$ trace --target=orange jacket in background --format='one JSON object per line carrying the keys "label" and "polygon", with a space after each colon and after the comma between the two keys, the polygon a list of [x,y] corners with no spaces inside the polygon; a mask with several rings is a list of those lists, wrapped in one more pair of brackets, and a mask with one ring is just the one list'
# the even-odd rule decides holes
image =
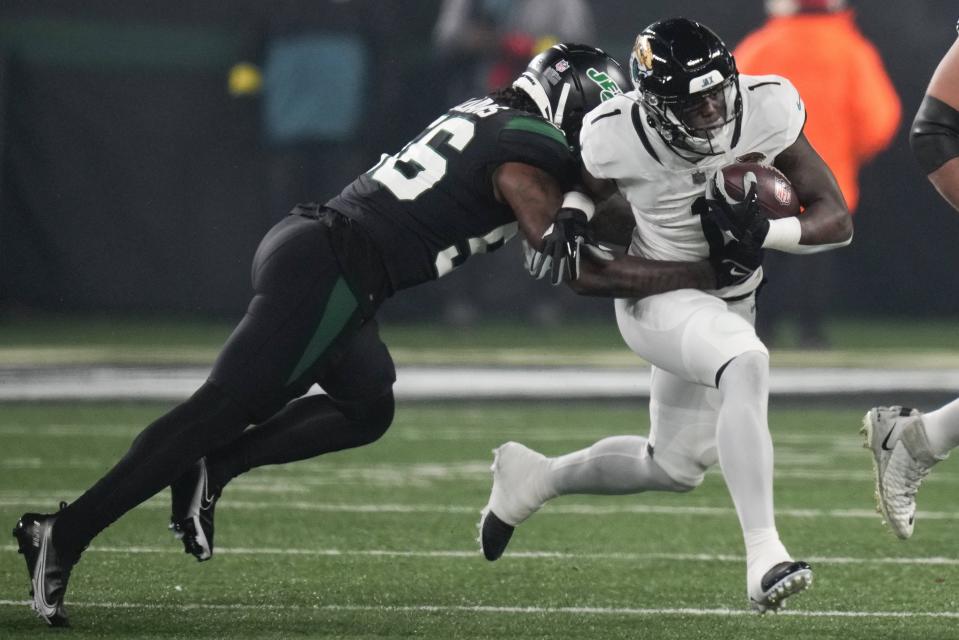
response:
{"label": "orange jacket in background", "polygon": [[876,49],[857,29],[851,10],[834,13],[804,14],[771,18],[759,29],[746,37],[734,52],[738,70],[753,75],[776,74],[785,76],[796,86],[807,107],[806,136],[834,173],[852,212],[859,200],[858,171],[861,166],[890,143],[901,118],[901,104]]}

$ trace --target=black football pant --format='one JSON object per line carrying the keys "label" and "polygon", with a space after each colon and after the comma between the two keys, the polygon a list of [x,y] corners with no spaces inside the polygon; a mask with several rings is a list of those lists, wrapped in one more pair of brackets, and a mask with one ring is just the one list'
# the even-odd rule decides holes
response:
{"label": "black football pant", "polygon": [[[116,519],[172,483],[202,457],[216,451],[232,476],[255,465],[284,462],[369,443],[386,431],[392,419],[395,370],[389,352],[380,339],[372,314],[380,300],[350,282],[371,282],[386,275],[351,274],[349,283],[336,257],[347,244],[363,245],[369,241],[339,216],[326,215],[315,219],[292,214],[272,228],[259,245],[253,264],[254,297],[244,317],[226,343],[207,382],[186,401],[152,423],[135,439],[127,453],[105,476],[61,513],[54,533],[56,545],[63,551],[78,551]],[[327,394],[301,398],[313,383],[318,382]],[[356,246],[346,247],[356,254]]]}

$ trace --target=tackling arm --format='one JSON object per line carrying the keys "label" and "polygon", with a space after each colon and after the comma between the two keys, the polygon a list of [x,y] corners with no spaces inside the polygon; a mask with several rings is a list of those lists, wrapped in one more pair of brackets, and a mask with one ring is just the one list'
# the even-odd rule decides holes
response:
{"label": "tackling arm", "polygon": [[499,166],[494,174],[494,189],[497,198],[510,205],[527,240],[527,245],[534,250],[527,256],[529,274],[539,279],[548,276],[554,286],[577,278],[580,261],[580,248],[585,244],[592,242],[588,221],[594,209],[592,200],[578,191],[566,192],[558,202],[559,184],[544,171],[526,164],[513,162]]}
{"label": "tackling arm", "polygon": [[557,180],[541,169],[523,163],[509,162],[498,166],[493,175],[494,191],[498,200],[510,206],[518,222],[519,227],[529,245],[539,252],[543,247],[543,234],[552,223],[557,210],[562,206],[563,192]]}
{"label": "tackling arm", "polygon": [[774,164],[792,183],[805,209],[801,215],[795,218],[785,218],[771,221],[769,231],[763,244],[763,248],[776,249],[792,253],[810,253],[847,246],[851,241],[853,234],[852,219],[835,177],[804,135],[800,134],[797,140],[776,157]]}
{"label": "tackling arm", "polygon": [[[709,261],[687,262],[652,261],[632,256],[621,256],[611,261],[583,259],[580,277],[567,283],[573,290],[582,295],[637,298],[682,288],[714,289],[717,285],[717,275]],[[510,205],[528,243],[538,250],[542,248],[543,233],[552,223],[553,217],[562,204],[563,194],[558,182],[542,170],[522,163],[504,163],[493,174],[494,189],[498,199]],[[609,190],[603,190],[598,195],[609,194]]]}
{"label": "tackling arm", "polygon": [[693,262],[654,261],[635,256],[623,255],[611,260],[584,260],[581,266],[579,278],[567,284],[579,295],[624,298],[640,298],[679,289],[690,288],[708,290],[717,288],[717,274],[710,262],[704,260]]}
{"label": "tackling arm", "polygon": [[[629,255],[622,255],[610,260],[595,258],[584,260],[581,265],[579,278],[567,284],[580,295],[609,297],[638,298],[679,289],[690,288],[707,290],[719,287],[722,279],[709,261],[684,262],[670,261],[656,261]],[[598,239],[622,246],[628,246],[635,222],[631,207],[620,194],[614,181],[595,178],[584,168],[581,173],[582,183],[597,202],[597,212],[591,223],[597,232]]]}

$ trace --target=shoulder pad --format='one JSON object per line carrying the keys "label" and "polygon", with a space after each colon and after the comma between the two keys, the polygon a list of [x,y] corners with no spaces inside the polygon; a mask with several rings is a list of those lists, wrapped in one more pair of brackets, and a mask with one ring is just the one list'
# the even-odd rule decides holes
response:
{"label": "shoulder pad", "polygon": [[799,136],[805,124],[806,114],[805,106],[796,88],[787,78],[776,75],[740,76],[740,90],[745,94],[749,107],[743,122],[743,136],[755,139],[768,139],[777,149],[769,149],[774,155],[794,142]]}
{"label": "shoulder pad", "polygon": [[597,178],[619,179],[642,172],[643,166],[637,163],[635,147],[641,144],[633,124],[632,115],[636,102],[625,94],[612,98],[586,115],[580,135],[581,155],[582,162],[587,171]]}
{"label": "shoulder pad", "polygon": [[541,118],[536,116],[528,115],[519,115],[511,118],[504,124],[502,131],[519,131],[545,137],[568,148],[568,143],[564,133],[558,128]]}

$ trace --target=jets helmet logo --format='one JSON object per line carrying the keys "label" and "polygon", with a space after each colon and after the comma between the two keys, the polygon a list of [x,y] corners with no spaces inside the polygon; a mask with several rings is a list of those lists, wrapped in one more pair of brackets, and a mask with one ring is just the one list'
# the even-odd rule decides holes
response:
{"label": "jets helmet logo", "polygon": [[600,98],[603,102],[622,92],[621,88],[616,83],[616,82],[605,73],[594,68],[589,68],[586,73],[587,77],[601,88]]}

